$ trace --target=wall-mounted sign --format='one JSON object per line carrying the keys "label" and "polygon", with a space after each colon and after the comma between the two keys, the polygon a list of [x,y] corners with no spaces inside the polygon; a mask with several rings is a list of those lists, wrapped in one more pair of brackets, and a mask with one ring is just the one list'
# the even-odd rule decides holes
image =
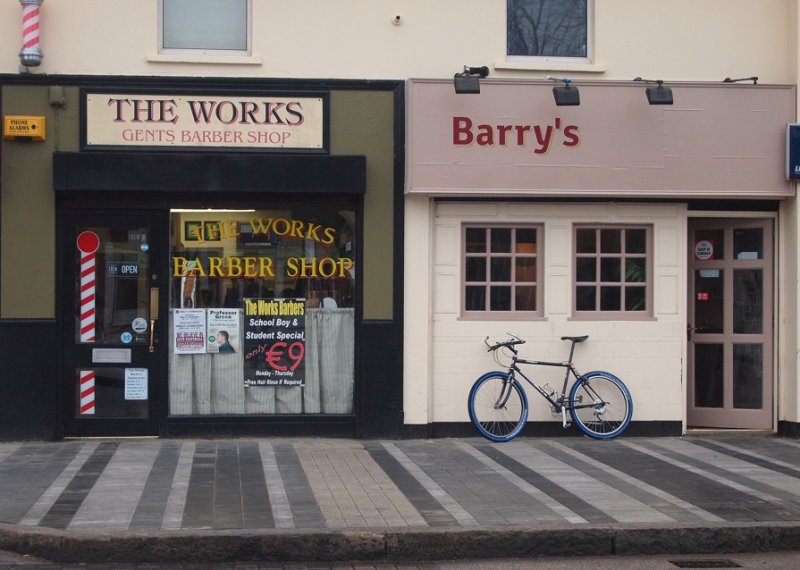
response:
{"label": "wall-mounted sign", "polygon": [[297,150],[326,151],[325,121],[326,101],[325,96],[227,96],[196,94],[182,94],[84,93],[83,105],[86,128],[84,146],[245,148],[263,150]]}
{"label": "wall-mounted sign", "polygon": [[8,140],[23,140],[44,141],[46,137],[45,116],[24,116],[8,115],[3,117],[3,137]]}

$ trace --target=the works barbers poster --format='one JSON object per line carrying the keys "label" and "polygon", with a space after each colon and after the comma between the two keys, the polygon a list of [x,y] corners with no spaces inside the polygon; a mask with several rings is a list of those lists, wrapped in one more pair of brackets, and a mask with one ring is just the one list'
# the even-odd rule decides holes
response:
{"label": "the works barbers poster", "polygon": [[243,300],[245,312],[243,348],[244,356],[244,387],[265,386],[305,386],[305,299],[282,299],[248,298]]}

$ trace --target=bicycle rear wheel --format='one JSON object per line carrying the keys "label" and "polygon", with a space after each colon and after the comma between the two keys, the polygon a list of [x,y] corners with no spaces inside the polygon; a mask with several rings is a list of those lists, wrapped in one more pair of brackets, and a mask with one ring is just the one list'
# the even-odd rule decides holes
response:
{"label": "bicycle rear wheel", "polygon": [[574,421],[585,434],[596,439],[611,439],[621,434],[628,426],[632,418],[633,406],[629,391],[621,380],[612,374],[601,371],[595,371],[584,375],[576,381],[569,395],[570,412]]}
{"label": "bicycle rear wheel", "polygon": [[468,400],[468,409],[470,418],[473,424],[482,436],[494,442],[504,442],[509,441],[521,433],[527,422],[528,403],[525,391],[515,378],[509,379],[508,373],[497,371],[485,374],[476,381],[470,392]]}

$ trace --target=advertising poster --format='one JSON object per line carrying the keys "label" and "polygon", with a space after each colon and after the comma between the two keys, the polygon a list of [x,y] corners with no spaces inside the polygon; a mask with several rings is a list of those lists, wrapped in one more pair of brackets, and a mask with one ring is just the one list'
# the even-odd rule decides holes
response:
{"label": "advertising poster", "polygon": [[206,309],[174,309],[173,315],[174,345],[174,354],[194,354],[206,352]]}
{"label": "advertising poster", "polygon": [[208,309],[207,316],[207,352],[210,353],[228,354],[240,352],[240,309],[219,308],[217,309]]}
{"label": "advertising poster", "polygon": [[244,353],[244,387],[265,386],[295,386],[300,387],[305,385],[305,299],[283,299],[249,298],[244,300],[244,308],[245,312],[243,349]]}

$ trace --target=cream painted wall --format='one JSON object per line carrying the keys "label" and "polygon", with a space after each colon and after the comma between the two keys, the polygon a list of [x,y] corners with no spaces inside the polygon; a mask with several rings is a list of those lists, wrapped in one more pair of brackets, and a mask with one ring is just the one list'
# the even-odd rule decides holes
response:
{"label": "cream painted wall", "polygon": [[[482,345],[486,336],[501,337],[509,330],[528,339],[522,353],[535,358],[561,360],[567,356],[568,345],[557,339],[564,335],[590,334],[591,339],[576,350],[576,363],[581,370],[606,369],[619,375],[629,385],[635,404],[634,420],[683,421],[685,399],[682,364],[685,350],[686,240],[686,211],[682,204],[624,204],[466,203],[456,202],[430,203],[436,217],[426,216],[426,198],[409,197],[406,223],[407,241],[406,285],[415,287],[407,299],[418,299],[417,303],[406,302],[406,340],[422,345],[424,331],[430,331],[430,352],[428,361],[407,347],[405,409],[407,423],[467,421],[466,400],[471,385],[481,373],[498,367]],[[461,224],[465,221],[487,223],[544,223],[545,319],[523,321],[477,321],[460,318]],[[582,321],[571,318],[572,224],[581,222],[598,223],[652,224],[654,241],[654,319],[642,321]],[[535,421],[551,419],[542,405],[533,405],[530,420]],[[564,377],[545,368],[542,377],[555,387]],[[426,264],[432,255],[430,281],[426,280]],[[422,276],[412,283],[409,275]],[[426,367],[429,386],[423,381]],[[431,299],[430,315],[425,301]]]}
{"label": "cream painted wall", "polygon": [[[595,65],[568,66],[543,63],[508,66],[505,61],[505,0],[336,0],[253,1],[253,57],[233,59],[234,63],[218,63],[221,58],[160,58],[157,53],[158,0],[45,0],[41,8],[43,64],[33,73],[109,75],[242,76],[308,78],[366,78],[449,77],[467,65],[490,65],[493,76],[539,78],[550,73],[565,72],[574,77],[629,80],[638,75],[669,80],[713,81],[758,74],[762,83],[793,83],[797,74],[795,0],[670,0],[595,0]],[[0,73],[18,73],[21,36],[21,5],[15,0],[0,3]],[[392,23],[399,14],[401,24]]]}

